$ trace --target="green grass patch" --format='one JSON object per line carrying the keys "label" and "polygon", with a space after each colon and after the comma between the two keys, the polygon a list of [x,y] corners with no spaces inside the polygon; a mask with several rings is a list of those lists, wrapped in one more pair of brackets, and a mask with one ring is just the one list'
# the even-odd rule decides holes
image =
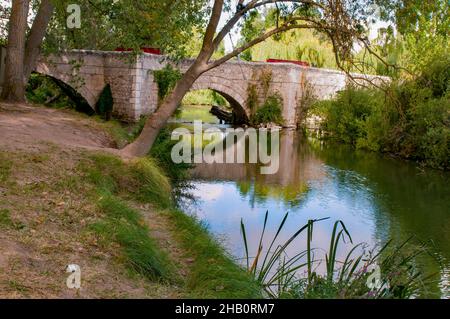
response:
{"label": "green grass patch", "polygon": [[276,94],[268,97],[266,101],[256,112],[251,119],[251,123],[254,125],[269,123],[274,123],[279,125],[283,125],[284,120],[283,119],[281,107],[282,107],[282,97]]}
{"label": "green grass patch", "polygon": [[99,210],[104,214],[104,218],[92,226],[92,230],[106,243],[113,241],[120,245],[123,249],[124,261],[132,270],[152,280],[169,280],[174,275],[173,266],[168,257],[151,237],[148,229],[139,212],[129,207],[121,198],[151,204],[158,209],[163,210],[175,227],[175,236],[179,239],[182,248],[186,250],[186,255],[194,259],[186,283],[188,297],[207,298],[261,298],[261,288],[244,269],[237,265],[216,240],[197,220],[175,209],[175,204],[172,198],[171,187],[168,179],[161,171],[153,159],[145,158],[125,163],[118,158],[111,155],[97,154],[90,156],[90,161],[83,164],[82,169],[88,182],[95,186],[100,196],[98,203]]}
{"label": "green grass patch", "polygon": [[153,281],[160,280],[172,280],[173,267],[167,255],[158,246],[154,239],[149,236],[149,230],[146,225],[139,212],[129,207],[122,201],[112,195],[103,195],[98,202],[99,209],[107,216],[102,221],[92,225],[92,229],[105,241],[115,241],[122,247],[126,263],[131,269]]}
{"label": "green grass patch", "polygon": [[190,270],[190,275],[187,281],[187,286],[190,292],[189,297],[198,298],[231,298],[235,299],[248,298],[261,298],[261,288],[251,277],[245,270],[236,264],[217,241],[196,219],[177,210],[171,210],[167,214],[177,229],[177,235],[188,255],[192,256],[194,260]]}
{"label": "green grass patch", "polygon": [[14,226],[14,223],[11,218],[9,210],[3,209],[4,210],[0,210],[0,228],[10,228]]}
{"label": "green grass patch", "polygon": [[2,209],[1,211],[0,209],[0,229],[9,229],[20,230],[22,229],[26,226],[19,222],[15,222],[11,217],[10,211],[6,209]]}
{"label": "green grass patch", "polygon": [[11,173],[12,163],[12,161],[7,158],[7,154],[5,153],[0,153],[0,182],[6,182],[9,177]]}
{"label": "green grass patch", "polygon": [[115,156],[103,154],[91,155],[91,164],[87,167],[83,168],[89,181],[96,185],[100,191],[104,192],[115,193],[126,198],[133,199],[138,201],[151,203],[160,208],[168,208],[172,203],[172,195],[170,182],[164,174],[158,167],[153,159],[147,158],[138,159],[126,164]]}

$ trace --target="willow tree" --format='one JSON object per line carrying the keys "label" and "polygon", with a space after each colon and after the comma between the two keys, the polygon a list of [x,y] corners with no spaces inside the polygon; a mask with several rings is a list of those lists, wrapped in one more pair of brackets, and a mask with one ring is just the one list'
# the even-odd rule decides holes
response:
{"label": "willow tree", "polygon": [[[211,8],[209,20],[204,33],[202,47],[194,62],[177,83],[173,90],[162,103],[156,112],[149,117],[139,137],[131,144],[122,150],[123,156],[145,156],[149,151],[162,128],[175,111],[185,95],[191,88],[195,81],[204,73],[217,67],[259,43],[285,32],[298,29],[313,29],[327,36],[333,45],[335,57],[338,66],[343,69],[349,69],[348,65],[351,60],[355,43],[359,41],[364,46],[369,47],[369,42],[366,36],[370,18],[373,16],[373,0],[251,0],[245,1],[241,0],[235,1],[214,0]],[[216,60],[211,59],[214,53],[228,34],[242,23],[250,13],[269,9],[274,7],[278,10],[272,26],[263,30],[232,51]],[[221,18],[227,10],[231,15],[220,30],[219,27]]]}

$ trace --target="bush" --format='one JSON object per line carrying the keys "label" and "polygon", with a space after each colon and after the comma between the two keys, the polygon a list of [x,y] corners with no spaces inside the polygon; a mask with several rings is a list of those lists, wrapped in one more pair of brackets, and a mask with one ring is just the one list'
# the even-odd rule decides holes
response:
{"label": "bush", "polygon": [[444,57],[431,64],[416,79],[404,82],[394,82],[384,88],[384,92],[376,89],[366,89],[350,87],[339,93],[334,100],[317,102],[309,112],[318,115],[324,119],[322,128],[332,138],[352,145],[357,148],[390,153],[408,159],[417,161],[431,167],[442,169],[449,169],[450,165],[450,61],[449,57]]}
{"label": "bush", "polygon": [[96,112],[101,115],[105,117],[105,120],[109,121],[111,118],[112,113],[113,109],[113,100],[111,88],[110,84],[107,84],[103,90],[96,105]]}
{"label": "bush", "polygon": [[284,123],[283,119],[282,112],[281,108],[283,101],[280,95],[276,94],[275,95],[269,96],[266,101],[256,112],[252,117],[251,122],[255,125],[266,123],[275,123],[281,125]]}
{"label": "bush", "polygon": [[154,71],[154,80],[157,84],[158,88],[158,93],[160,100],[163,100],[173,89],[178,81],[182,76],[181,72],[170,65],[169,65],[160,70]]}

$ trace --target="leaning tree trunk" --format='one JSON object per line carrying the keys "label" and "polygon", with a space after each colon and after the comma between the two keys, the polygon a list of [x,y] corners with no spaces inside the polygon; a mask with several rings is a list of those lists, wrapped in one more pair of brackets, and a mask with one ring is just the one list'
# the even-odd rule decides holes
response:
{"label": "leaning tree trunk", "polygon": [[155,113],[152,114],[145,124],[143,130],[139,136],[135,141],[120,151],[124,156],[133,157],[142,157],[148,154],[161,129],[165,126],[167,120],[171,117],[178,107],[186,93],[189,91],[194,83],[203,72],[202,67],[200,67],[198,63],[195,63],[183,76],[177,83],[175,88],[163,102]]}
{"label": "leaning tree trunk", "polygon": [[217,27],[221,16],[224,0],[215,0],[213,5],[211,17],[205,32],[202,48],[194,63],[177,83],[173,91],[164,101],[157,111],[148,119],[141,133],[136,141],[124,148],[121,153],[126,156],[134,156],[141,157],[147,155],[150,150],[160,131],[175,111],[185,95],[191,88],[194,83],[202,74],[208,70],[208,63],[216,47],[213,42]]}
{"label": "leaning tree trunk", "polygon": [[25,100],[24,66],[24,56],[27,19],[29,7],[29,0],[13,0],[9,25],[8,39],[5,68],[5,75],[1,98],[4,100],[12,102],[24,102]]}
{"label": "leaning tree trunk", "polygon": [[37,60],[40,53],[40,49],[49,23],[53,14],[54,6],[50,0],[42,0],[35,18],[26,44],[24,62],[24,75],[25,83],[27,83],[29,79],[31,73],[36,67]]}

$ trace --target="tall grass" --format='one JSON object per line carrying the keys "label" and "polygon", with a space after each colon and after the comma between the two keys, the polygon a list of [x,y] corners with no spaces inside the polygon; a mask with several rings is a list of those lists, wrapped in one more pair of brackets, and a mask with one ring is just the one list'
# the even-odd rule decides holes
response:
{"label": "tall grass", "polygon": [[135,271],[153,281],[160,280],[173,280],[173,267],[166,254],[160,249],[155,241],[149,235],[149,231],[139,212],[129,207],[123,202],[117,198],[109,194],[105,194],[99,201],[98,205],[101,211],[106,215],[105,219],[91,226],[105,241],[116,241],[123,249],[126,264]]}
{"label": "tall grass", "polygon": [[87,180],[94,185],[98,196],[97,205],[103,216],[101,220],[91,225],[91,229],[98,235],[104,244],[115,242],[121,247],[124,261],[131,269],[153,281],[160,280],[173,281],[175,277],[172,264],[166,254],[158,245],[152,237],[141,214],[136,210],[129,207],[121,198],[128,199],[140,202],[150,203],[156,207],[165,208],[170,206],[172,202],[170,182],[158,168],[152,159],[146,158],[133,161],[129,163],[125,163],[118,158],[110,155],[97,154],[90,157],[91,161],[83,164],[82,170]]}
{"label": "tall grass", "polygon": [[[391,240],[378,250],[366,250],[363,244],[354,244],[351,235],[342,221],[335,221],[331,234],[329,248],[323,258],[316,258],[316,249],[312,246],[314,230],[314,225],[326,219],[311,220],[305,225],[301,227],[286,241],[277,243],[286,224],[288,213],[284,216],[273,238],[269,240],[267,249],[263,248],[268,218],[268,211],[266,213],[255,257],[249,256],[249,246],[247,232],[243,221],[241,221],[241,231],[245,249],[247,270],[263,288],[266,295],[271,298],[410,298],[418,295],[419,291],[425,287],[425,283],[431,276],[425,277],[415,266],[414,261],[417,256],[426,252],[425,245],[413,246],[410,239],[395,247]],[[287,250],[303,233],[306,240],[306,249],[298,252],[292,256],[288,256]],[[352,245],[344,260],[339,260],[336,255],[343,242]],[[380,275],[374,288],[370,284],[375,269],[380,269]],[[321,272],[317,270],[323,263],[326,269]]]}

